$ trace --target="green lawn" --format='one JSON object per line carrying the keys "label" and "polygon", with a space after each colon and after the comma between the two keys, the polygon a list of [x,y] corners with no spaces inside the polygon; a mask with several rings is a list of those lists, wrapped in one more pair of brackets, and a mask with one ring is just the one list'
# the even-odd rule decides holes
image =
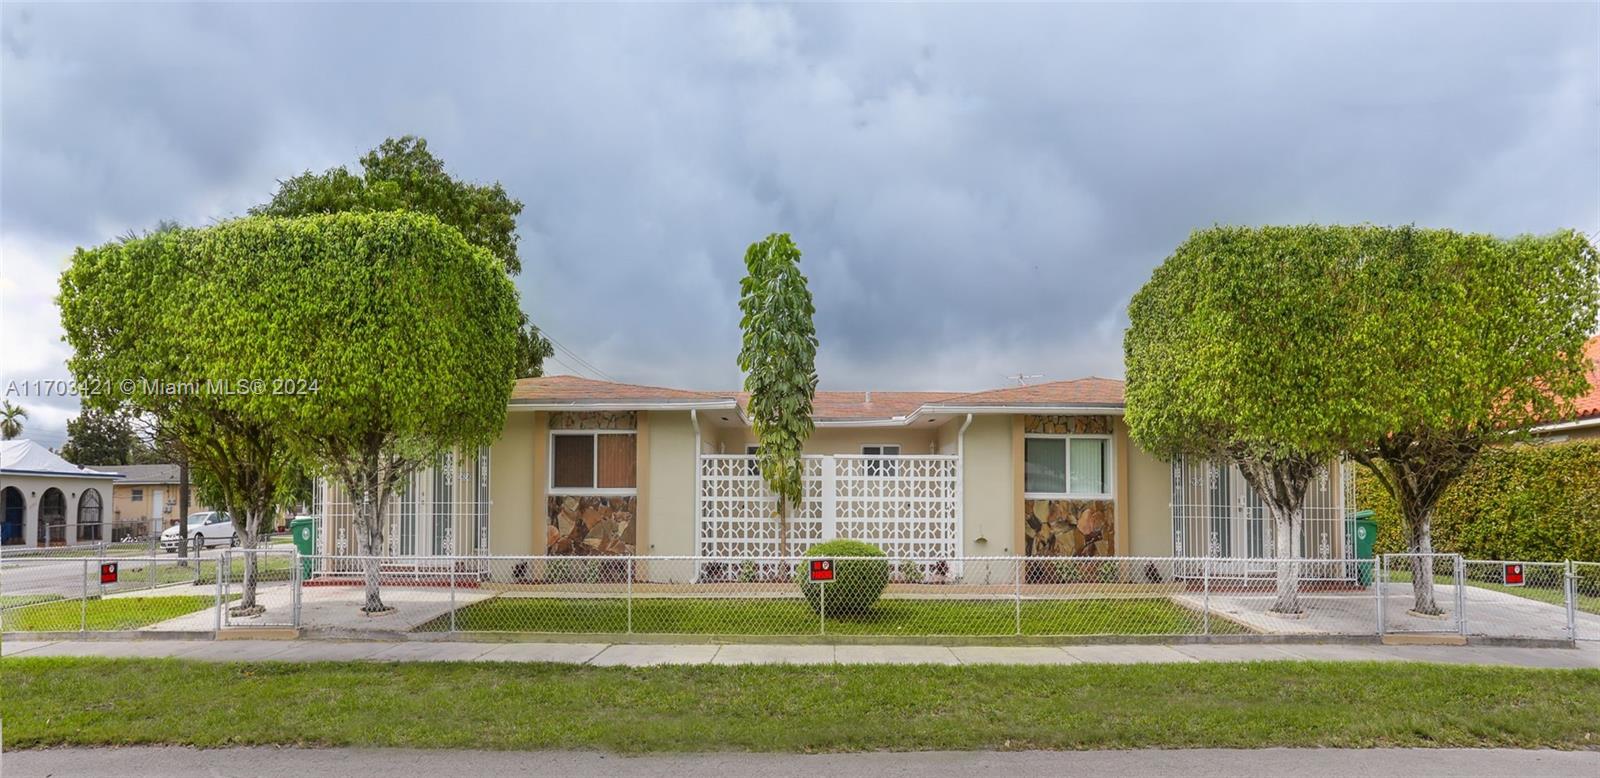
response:
{"label": "green lawn", "polygon": [[165,744],[204,747],[251,745],[525,749],[599,749],[621,752],[740,750],[791,752],[942,749],[1441,746],[1591,748],[1600,740],[1600,671],[1536,670],[1468,666],[1320,663],[1028,666],[788,666],[617,668],[540,664],[446,663],[219,663],[154,660],[11,658],[1,661],[0,708],[6,711],[7,748]]}
{"label": "green lawn", "polygon": [[0,595],[0,609],[13,608],[62,599],[62,595],[52,594],[24,594],[22,595]]}
{"label": "green lawn", "polygon": [[[736,600],[636,598],[633,603],[633,632],[649,634],[817,635],[820,617],[802,600]],[[1076,635],[1109,634],[1136,635],[1197,634],[1202,631],[1201,615],[1162,598],[1024,601],[1020,614],[1023,635]],[[1013,635],[1016,629],[1015,604],[1009,601],[882,599],[868,613],[827,619],[827,633],[843,635]],[[627,605],[621,598],[556,598],[500,597],[460,608],[456,615],[457,630],[494,631],[623,633],[627,630]],[[1212,618],[1213,633],[1237,633],[1245,630],[1230,622]],[[418,631],[441,631],[449,629],[448,615],[418,627]]]}
{"label": "green lawn", "polygon": [[85,622],[89,631],[129,630],[139,628],[214,606],[215,598],[202,596],[119,597],[87,600],[86,606],[82,600],[61,600],[7,610],[4,615],[4,630],[9,631],[78,631]]}

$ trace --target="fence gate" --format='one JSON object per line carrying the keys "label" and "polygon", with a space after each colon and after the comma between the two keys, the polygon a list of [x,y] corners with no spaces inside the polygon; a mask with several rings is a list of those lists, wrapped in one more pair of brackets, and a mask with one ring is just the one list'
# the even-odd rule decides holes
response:
{"label": "fence gate", "polygon": [[[1461,583],[1463,562],[1459,554],[1424,554],[1401,553],[1382,555],[1377,585],[1380,591],[1379,604],[1383,633],[1465,634],[1465,597]],[[1420,580],[1432,582],[1432,613],[1419,610],[1416,582]]]}
{"label": "fence gate", "polygon": [[[248,549],[231,548],[223,551],[218,568],[218,594],[222,625],[231,628],[270,627],[276,628],[295,627],[299,626],[301,564],[295,549],[269,548]],[[254,560],[255,583],[253,604],[245,604],[247,563]]]}

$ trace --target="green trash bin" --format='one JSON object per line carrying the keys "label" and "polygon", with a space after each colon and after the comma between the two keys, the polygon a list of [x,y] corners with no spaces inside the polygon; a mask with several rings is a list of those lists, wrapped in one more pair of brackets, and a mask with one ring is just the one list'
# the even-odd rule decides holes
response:
{"label": "green trash bin", "polygon": [[1377,537],[1377,523],[1374,518],[1375,512],[1371,510],[1362,510],[1351,514],[1352,523],[1353,543],[1356,551],[1358,579],[1359,584],[1364,587],[1372,583],[1375,572],[1375,544]]}
{"label": "green trash bin", "polygon": [[316,516],[297,516],[291,520],[290,525],[291,536],[294,544],[302,558],[301,581],[310,580],[313,563],[311,557],[315,554],[316,526]]}

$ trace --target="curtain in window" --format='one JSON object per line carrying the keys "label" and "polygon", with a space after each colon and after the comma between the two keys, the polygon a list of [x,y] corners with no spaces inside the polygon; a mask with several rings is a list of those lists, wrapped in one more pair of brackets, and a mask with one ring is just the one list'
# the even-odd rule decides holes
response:
{"label": "curtain in window", "polygon": [[1058,494],[1066,492],[1066,449],[1064,439],[1046,438],[1030,438],[1025,441],[1025,491],[1032,493]]}
{"label": "curtain in window", "polygon": [[598,460],[598,488],[634,488],[636,484],[636,437],[631,434],[596,435],[596,444]]}
{"label": "curtain in window", "polygon": [[553,469],[552,486],[559,488],[589,488],[593,486],[594,468],[594,440],[592,435],[555,435],[553,439]]}
{"label": "curtain in window", "polygon": [[1105,494],[1105,455],[1106,441],[1102,439],[1070,439],[1071,455],[1070,494]]}

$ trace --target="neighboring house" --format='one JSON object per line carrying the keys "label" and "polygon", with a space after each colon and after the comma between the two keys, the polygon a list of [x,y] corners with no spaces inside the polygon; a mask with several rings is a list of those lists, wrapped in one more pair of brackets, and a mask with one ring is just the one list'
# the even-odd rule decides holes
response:
{"label": "neighboring house", "polygon": [[114,481],[122,477],[118,472],[104,472],[71,464],[42,445],[27,439],[0,441],[0,545],[35,547],[107,540],[105,529]]}
{"label": "neighboring house", "polygon": [[[1125,422],[1122,381],[1087,378],[977,392],[818,392],[814,404],[816,428],[806,447],[807,498],[790,513],[791,554],[833,537],[871,541],[895,556],[929,558],[964,556],[1271,556],[1273,527],[1235,469],[1204,462],[1162,462],[1131,442]],[[509,555],[672,555],[745,559],[779,554],[778,524],[754,457],[756,440],[744,412],[748,397],[736,392],[700,392],[552,376],[517,381],[500,438],[484,450],[447,455],[411,478],[389,509],[388,555],[480,554]],[[1348,554],[1345,480],[1336,468],[1313,484],[1301,555],[1338,559]],[[320,483],[316,491],[326,553],[356,554],[349,502],[336,487]]]}
{"label": "neighboring house", "polygon": [[1589,340],[1586,346],[1586,355],[1591,362],[1588,374],[1589,392],[1577,400],[1574,415],[1570,418],[1535,427],[1530,432],[1542,442],[1556,442],[1581,439],[1600,439],[1600,335]]}
{"label": "neighboring house", "polygon": [[[111,521],[115,526],[113,540],[141,536],[153,531],[159,532],[178,521],[180,483],[181,479],[180,466],[176,464],[119,465],[115,468],[125,476],[117,482],[113,490]],[[213,510],[195,499],[195,491],[191,489],[190,513]],[[103,470],[110,466],[91,466]]]}

